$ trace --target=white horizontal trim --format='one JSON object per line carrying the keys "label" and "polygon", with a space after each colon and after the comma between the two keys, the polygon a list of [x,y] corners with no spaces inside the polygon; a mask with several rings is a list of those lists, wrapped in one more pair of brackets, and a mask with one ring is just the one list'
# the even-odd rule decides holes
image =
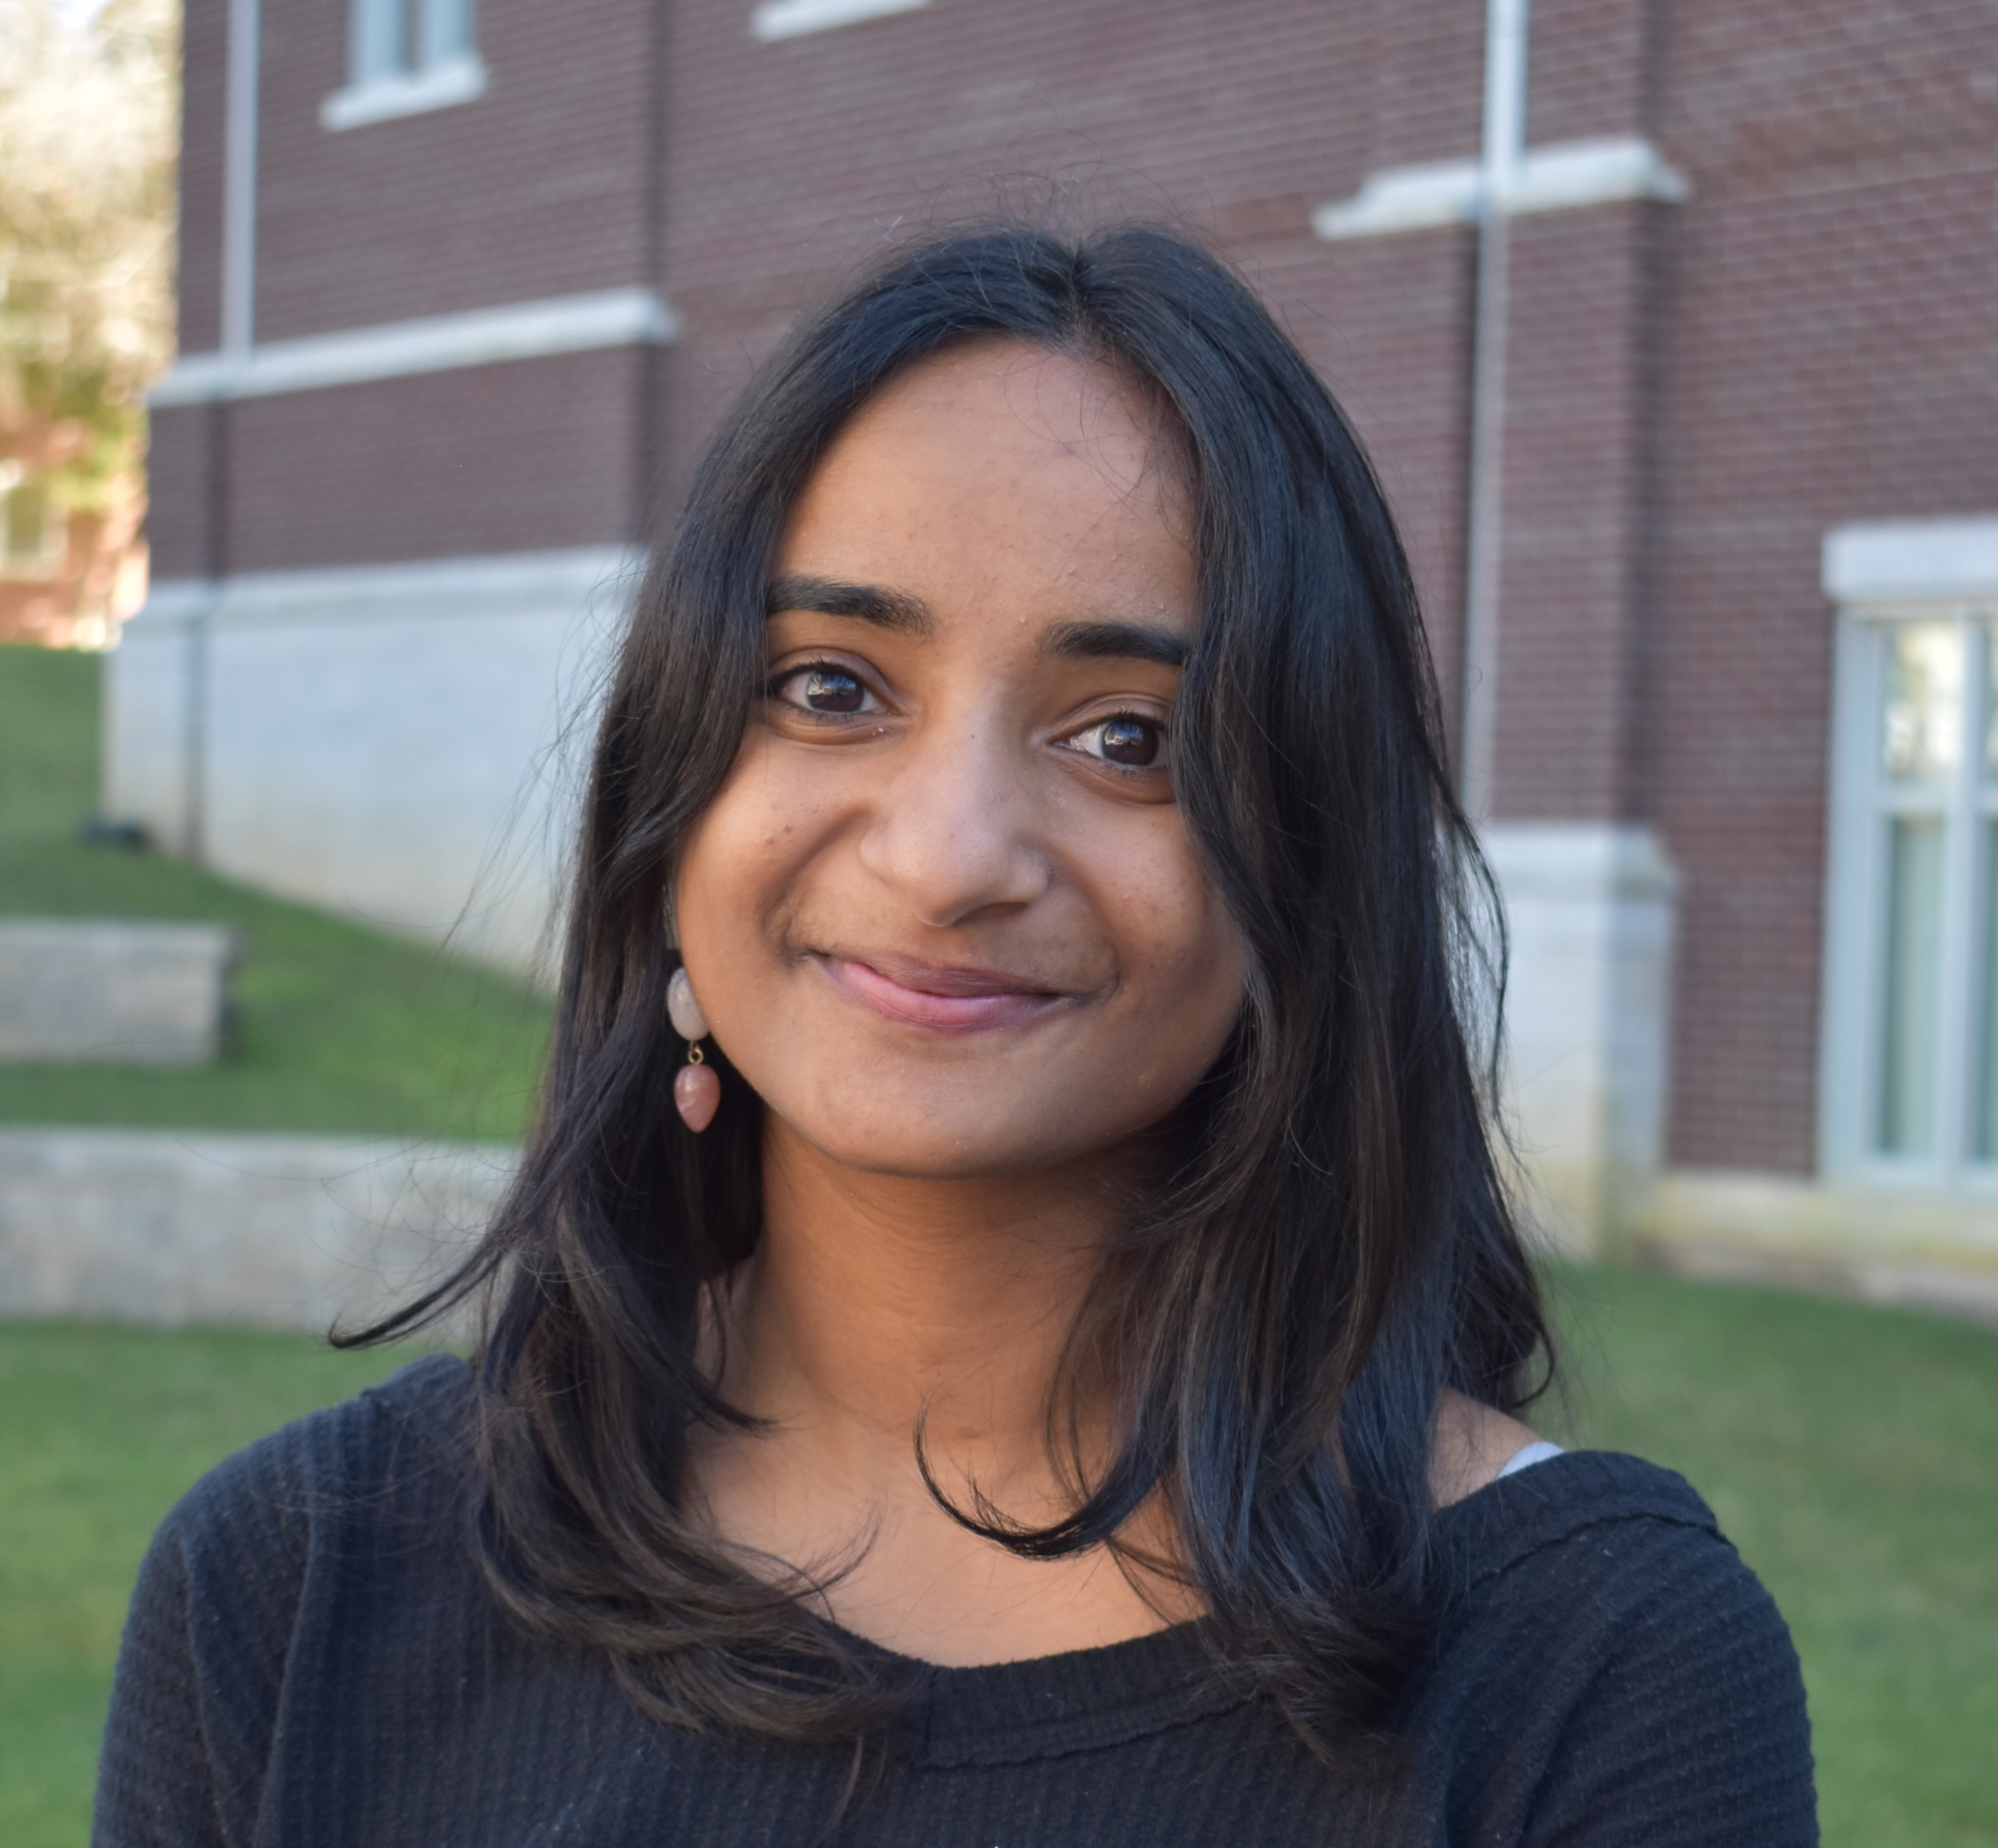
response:
{"label": "white horizontal trim", "polygon": [[869,19],[916,10],[927,5],[929,0],[765,0],[751,12],[751,31],[757,40],[766,42],[820,31]]}
{"label": "white horizontal trim", "polygon": [[1479,830],[1479,845],[1508,902],[1519,899],[1613,900],[1625,898],[1670,898],[1678,889],[1678,876],[1653,830],[1641,825],[1585,821],[1489,822]]}
{"label": "white horizontal trim", "polygon": [[1822,549],[1822,584],[1827,596],[1841,603],[1899,599],[1998,596],[1998,516],[1912,521],[1851,523],[1826,532]]}
{"label": "white horizontal trim", "polygon": [[676,323],[669,307],[649,288],[624,288],[559,298],[502,305],[268,343],[239,357],[220,351],[181,357],[149,396],[155,407],[325,388],[461,368],[636,344],[669,342],[676,337]]}
{"label": "white horizontal trim", "polygon": [[[1638,200],[1681,202],[1690,195],[1689,183],[1647,141],[1635,137],[1576,141],[1528,151],[1521,158],[1513,184],[1493,201],[1511,216]],[[1320,207],[1313,216],[1313,228],[1322,239],[1335,241],[1475,222],[1485,197],[1485,176],[1479,161],[1467,159],[1383,169],[1370,176],[1352,197]]]}
{"label": "white horizontal trim", "polygon": [[349,87],[325,97],[319,111],[321,126],[329,131],[340,131],[476,100],[486,92],[487,73],[482,60],[473,54],[440,62],[418,72],[381,75]]}
{"label": "white horizontal trim", "polygon": [[218,587],[212,580],[200,579],[152,579],[142,608],[121,624],[121,632],[130,632],[136,626],[145,631],[190,627],[205,617],[217,600]]}
{"label": "white horizontal trim", "polygon": [[1313,215],[1313,228],[1320,238],[1333,241],[1386,233],[1441,228],[1475,220],[1482,191],[1482,170],[1478,161],[1462,159],[1384,169],[1370,175],[1352,198],[1320,207]]}
{"label": "white horizontal trim", "polygon": [[488,617],[552,610],[574,611],[599,595],[627,603],[644,567],[644,557],[623,547],[599,547],[417,561],[414,563],[241,574],[220,580],[163,579],[152,586],[143,608],[124,626],[127,633],[187,625],[205,616],[212,629],[247,628],[300,623],[345,623],[423,618]]}
{"label": "white horizontal trim", "polygon": [[1603,204],[1637,200],[1681,203],[1691,195],[1690,182],[1665,160],[1651,143],[1637,137],[1576,141],[1526,152],[1515,188],[1503,203],[1514,214],[1583,208]]}

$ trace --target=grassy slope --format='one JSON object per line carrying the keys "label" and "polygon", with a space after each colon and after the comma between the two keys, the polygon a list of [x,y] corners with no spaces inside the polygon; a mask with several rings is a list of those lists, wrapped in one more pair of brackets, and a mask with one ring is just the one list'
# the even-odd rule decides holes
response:
{"label": "grassy slope", "polygon": [[[1814,1710],[1827,1848],[1998,1848],[1998,1335],[1917,1317],[1629,1273],[1588,1273],[1563,1285],[1573,1357],[1573,1416],[1541,1421],[1565,1439],[1636,1451],[1682,1470],[1701,1488],[1784,1608],[1798,1640]],[[0,1325],[0,1838],[14,1848],[79,1848],[85,1837],[91,1765],[124,1598],[151,1526],[200,1471],[258,1432],[388,1371],[398,1357],[332,1355],[297,1338],[239,1333],[191,1334]]]}
{"label": "grassy slope", "polygon": [[262,894],[163,857],[83,845],[75,830],[96,801],[98,658],[21,647],[0,647],[0,913],[211,919],[234,925],[248,946],[235,986],[240,1031],[225,1057],[208,1069],[172,1074],[116,1067],[0,1067],[0,1121],[379,1132],[394,1136],[517,1137],[531,1099],[547,1027],[547,1006],[515,982],[467,962]]}
{"label": "grassy slope", "polygon": [[1596,1447],[1629,1450],[1681,1471],[1714,1506],[1725,1529],[1778,1599],[1796,1638],[1811,1703],[1826,1843],[1837,1848],[1991,1848],[1998,1844],[1998,1334],[1980,1328],[1844,1304],[1600,1270],[1578,1274],[1567,1283],[1577,1434]]}

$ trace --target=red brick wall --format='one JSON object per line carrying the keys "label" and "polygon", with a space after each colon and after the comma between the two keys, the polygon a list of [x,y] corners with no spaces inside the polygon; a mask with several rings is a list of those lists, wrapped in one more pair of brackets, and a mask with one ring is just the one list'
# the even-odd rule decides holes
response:
{"label": "red brick wall", "polygon": [[470,103],[334,133],[320,127],[318,107],[346,76],[346,6],[320,0],[267,0],[259,304],[262,337],[274,338],[646,280],[648,254],[647,138],[653,74],[652,8],[642,0],[485,0],[477,11],[478,47],[489,73],[486,94]]}
{"label": "red brick wall", "polygon": [[[1843,519],[1990,510],[1998,502],[1998,0],[1536,0],[1530,139],[1651,134],[1697,189],[1686,205],[1619,205],[1521,220],[1516,231],[1498,787],[1501,816],[1656,820],[1685,875],[1673,1153],[1681,1161],[1802,1171],[1811,1164],[1830,640],[1817,567],[1823,530]],[[898,238],[999,204],[1047,203],[1071,223],[1131,213],[1176,218],[1237,257],[1338,391],[1372,447],[1415,553],[1447,685],[1458,660],[1473,248],[1462,230],[1324,245],[1308,216],[1382,166],[1474,154],[1479,139],[1483,9],[1452,0],[938,0],[923,10],[764,46],[749,34],[749,0],[484,1],[478,30],[493,87],[479,103],[334,135],[318,127],[319,102],[343,79],[344,6],[268,0],[259,326],[266,338],[661,277],[686,336],[667,356],[659,462],[679,479],[721,409],[797,310]],[[599,355],[253,401],[232,414],[230,558],[245,570],[596,542],[627,532],[651,402],[636,355]],[[192,0],[184,317],[190,349],[212,343],[222,0]],[[198,413],[162,415],[157,529],[162,564],[192,556]]]}
{"label": "red brick wall", "polygon": [[1251,271],[1278,305],[1289,330],[1333,389],[1369,448],[1411,553],[1449,715],[1459,705],[1466,475],[1474,248],[1468,234],[1453,228],[1328,246],[1311,237],[1261,256]]}
{"label": "red brick wall", "polygon": [[228,0],[184,0],[183,28],[183,112],[177,256],[180,350],[188,353],[212,351],[220,341],[220,269]]}
{"label": "red brick wall", "polygon": [[1164,216],[1216,240],[1242,263],[1345,400],[1396,494],[1445,655],[1455,660],[1459,595],[1468,243],[1459,232],[1333,250],[1311,236],[1309,213],[1382,164],[1475,151],[1483,24],[1475,10],[1439,1],[1169,0],[1140,9],[1123,0],[938,0],[927,10],[765,46],[753,41],[737,0],[676,7],[668,49],[667,277],[687,336],[673,357],[668,464],[680,476],[716,417],[797,310],[898,237],[1007,204],[1051,207],[1062,222]]}
{"label": "red brick wall", "polygon": [[[1650,134],[1656,128],[1658,39],[1669,8],[1669,0],[1533,0],[1530,10],[1531,57],[1526,133],[1528,147],[1576,139]],[[1751,10],[1758,0],[1743,0]]]}
{"label": "red brick wall", "polygon": [[[264,0],[259,119],[257,338],[265,341],[647,280],[656,252],[651,146],[659,8],[640,0],[482,0],[475,33],[489,77],[486,95],[470,103],[336,132],[320,125],[321,103],[346,82],[348,7],[340,0]],[[190,0],[182,256],[183,351],[208,350],[216,344],[226,0]]]}
{"label": "red brick wall", "polygon": [[1617,821],[1643,811],[1633,773],[1641,731],[1637,655],[1649,619],[1642,546],[1651,511],[1649,442],[1654,393],[1647,353],[1660,217],[1673,208],[1629,202],[1520,218],[1512,229],[1504,485],[1504,530],[1500,615],[1495,814],[1500,819]]}
{"label": "red brick wall", "polygon": [[1842,520],[1992,512],[1998,500],[1998,6],[1986,0],[1824,5],[1804,0],[1701,0],[1673,7],[1661,88],[1665,144],[1696,182],[1696,199],[1674,214],[1661,428],[1665,528],[1655,724],[1657,773],[1649,800],[1685,872],[1673,1152],[1681,1161],[1802,1171],[1813,1161],[1831,629],[1818,575],[1823,531]]}
{"label": "red brick wall", "polygon": [[624,348],[237,401],[229,407],[228,569],[256,571],[530,551],[622,542],[632,530],[645,353]]}
{"label": "red brick wall", "polygon": [[219,414],[216,407],[198,403],[153,410],[149,418],[147,531],[151,550],[149,568],[155,579],[208,576],[216,569],[216,535],[213,528],[215,445]]}

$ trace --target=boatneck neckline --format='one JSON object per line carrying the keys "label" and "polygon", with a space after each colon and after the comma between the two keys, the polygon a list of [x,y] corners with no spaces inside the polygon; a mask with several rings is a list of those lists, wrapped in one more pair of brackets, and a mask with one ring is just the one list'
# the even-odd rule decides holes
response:
{"label": "boatneck neckline", "polygon": [[[825,1618],[819,1620],[844,1644],[914,1679],[935,1680],[945,1685],[953,1678],[1064,1664],[1086,1657],[1105,1660],[1170,1639],[1180,1639],[1173,1647],[1181,1653],[1189,1644],[1204,1652],[1209,1619],[1204,1616],[1181,1620],[1112,1642],[987,1662],[963,1664],[941,1663],[899,1652]],[[1516,1485],[1527,1471],[1499,1476],[1436,1511],[1438,1527],[1447,1530],[1466,1520],[1475,1520],[1498,1491]],[[1564,1450],[1531,1466],[1533,1473],[1566,1459],[1599,1459],[1613,1453]]]}
{"label": "boatneck neckline", "polygon": [[[907,1703],[890,1730],[894,1753],[914,1764],[939,1766],[1021,1764],[1105,1748],[1219,1717],[1255,1699],[1249,1677],[1227,1665],[1213,1644],[1211,1620],[1203,1616],[1112,1643],[999,1662],[942,1664],[900,1653],[829,1623],[826,1628],[908,1690]],[[1652,1497],[1631,1495],[1630,1466],[1650,1475],[1649,1466],[1607,1453],[1568,1451],[1509,1477],[1499,1478],[1437,1513],[1439,1538],[1477,1580],[1499,1568],[1515,1550],[1529,1550],[1592,1521],[1635,1511]]]}

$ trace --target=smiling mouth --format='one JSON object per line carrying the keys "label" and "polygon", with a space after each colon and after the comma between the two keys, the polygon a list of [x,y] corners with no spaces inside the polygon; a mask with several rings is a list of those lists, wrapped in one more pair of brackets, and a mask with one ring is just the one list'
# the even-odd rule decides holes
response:
{"label": "smiling mouth", "polygon": [[1035,987],[1027,978],[1007,972],[965,967],[938,967],[897,957],[870,955],[866,960],[826,951],[813,957],[838,988],[872,1011],[896,1023],[947,1033],[971,1033],[1023,1025],[1076,998],[1064,991]]}

